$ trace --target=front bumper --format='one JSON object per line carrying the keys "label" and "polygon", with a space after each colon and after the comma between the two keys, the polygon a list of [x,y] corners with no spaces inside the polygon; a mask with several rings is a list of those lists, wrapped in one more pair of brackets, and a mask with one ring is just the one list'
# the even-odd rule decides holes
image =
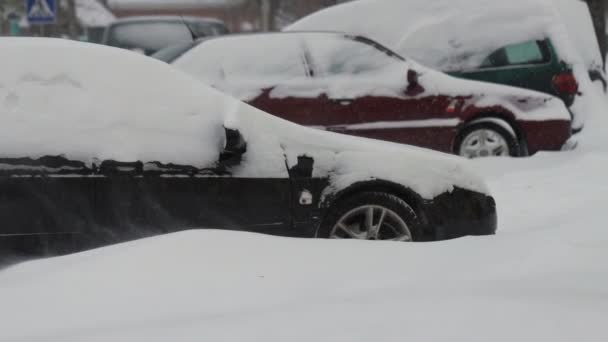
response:
{"label": "front bumper", "polygon": [[491,235],[496,233],[497,225],[497,217],[495,200],[491,196],[459,188],[455,188],[452,192],[443,194],[428,202],[425,210],[427,222],[425,230],[426,240],[441,240],[452,239],[472,235]]}

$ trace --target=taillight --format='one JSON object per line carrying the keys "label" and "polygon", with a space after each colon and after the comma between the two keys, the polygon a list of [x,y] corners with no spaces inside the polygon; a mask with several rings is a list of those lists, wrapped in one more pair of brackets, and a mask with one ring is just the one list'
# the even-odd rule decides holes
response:
{"label": "taillight", "polygon": [[557,75],[552,79],[553,86],[558,93],[562,94],[566,94],[573,95],[578,93],[578,83],[574,75],[570,72],[565,72]]}

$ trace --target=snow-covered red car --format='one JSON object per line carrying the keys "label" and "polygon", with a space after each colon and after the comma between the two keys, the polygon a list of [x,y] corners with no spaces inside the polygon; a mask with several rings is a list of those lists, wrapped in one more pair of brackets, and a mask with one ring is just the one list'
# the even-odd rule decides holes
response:
{"label": "snow-covered red car", "polygon": [[119,49],[55,39],[0,39],[3,61],[0,65],[0,214],[0,240],[5,248],[35,249],[35,243],[55,243],[76,240],[81,248],[86,240],[97,244],[192,228],[214,228],[243,230],[289,236],[414,241],[443,239],[472,234],[493,234],[496,229],[495,203],[482,180],[466,169],[467,160],[418,148],[331,133],[299,126],[272,116],[213,89],[162,62]]}
{"label": "snow-covered red car", "polygon": [[337,132],[430,148],[471,158],[489,156],[525,156],[544,150],[553,151],[562,150],[571,135],[571,117],[562,100],[550,95],[513,87],[458,79],[422,66],[367,38],[340,33],[310,32],[277,33],[229,36],[205,39],[186,47],[179,53],[173,48],[173,54],[161,53],[165,61],[209,84],[269,113],[300,124]]}
{"label": "snow-covered red car", "polygon": [[572,129],[576,131],[582,130],[587,116],[601,106],[603,95],[597,90],[598,86],[606,88],[604,66],[587,2],[575,0],[523,0],[501,1],[474,0],[357,0],[327,8],[304,17],[285,29],[289,31],[336,31],[365,36],[379,42],[400,54],[431,68],[464,78],[526,88],[557,96],[565,102],[573,116]]}

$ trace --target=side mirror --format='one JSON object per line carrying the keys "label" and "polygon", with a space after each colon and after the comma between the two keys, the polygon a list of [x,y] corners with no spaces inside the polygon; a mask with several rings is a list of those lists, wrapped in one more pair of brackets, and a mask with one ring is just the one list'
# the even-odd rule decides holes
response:
{"label": "side mirror", "polygon": [[243,137],[239,131],[234,129],[225,128],[225,146],[223,150],[220,154],[220,163],[224,166],[230,167],[231,166],[237,165],[241,162],[242,156],[247,151],[247,145]]}
{"label": "side mirror", "polygon": [[406,89],[406,94],[409,96],[416,96],[424,92],[426,90],[420,85],[419,80],[419,73],[412,69],[407,70],[407,79],[408,85]]}

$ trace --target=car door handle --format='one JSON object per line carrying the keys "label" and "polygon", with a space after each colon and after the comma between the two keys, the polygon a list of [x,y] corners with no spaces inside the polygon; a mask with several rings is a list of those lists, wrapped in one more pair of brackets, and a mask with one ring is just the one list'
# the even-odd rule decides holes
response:
{"label": "car door handle", "polygon": [[354,99],[332,99],[331,101],[340,105],[345,105],[343,106],[350,105],[354,102]]}

